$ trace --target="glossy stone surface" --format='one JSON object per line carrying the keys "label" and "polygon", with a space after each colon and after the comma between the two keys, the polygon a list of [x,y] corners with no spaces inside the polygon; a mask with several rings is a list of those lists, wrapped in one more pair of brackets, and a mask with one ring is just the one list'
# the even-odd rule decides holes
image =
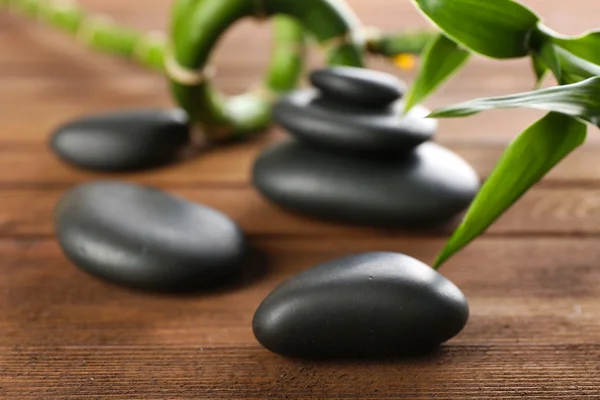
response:
{"label": "glossy stone surface", "polygon": [[244,235],[236,224],[222,213],[203,205],[192,203],[154,188],[111,181],[98,181],[77,186],[65,194],[60,200],[55,212],[56,236],[65,255],[80,269],[90,274],[121,285],[149,290],[170,291],[188,290],[215,286],[237,275],[241,268],[246,249]]}
{"label": "glossy stone surface", "polygon": [[308,89],[294,92],[282,98],[274,105],[273,112],[274,121],[287,130],[289,134],[306,143],[336,152],[382,156],[390,155],[394,156],[412,149],[433,137],[438,127],[437,120],[424,118],[430,113],[424,106],[416,106],[406,116],[401,115],[402,103],[398,102],[387,108],[375,110],[367,110],[323,99],[316,90]]}
{"label": "glossy stone surface", "polygon": [[50,145],[54,152],[63,160],[79,168],[102,171],[116,172],[152,168],[172,162],[189,142],[190,132],[186,115],[178,110],[139,109],[115,112],[87,117],[69,122],[61,126],[53,133]]}
{"label": "glossy stone surface", "polygon": [[432,350],[457,335],[466,325],[469,315],[469,309],[465,296],[454,284],[433,269],[419,261],[406,255],[387,252],[373,252],[353,255],[330,261],[302,272],[286,281],[267,296],[256,311],[253,321],[253,331],[258,341],[267,349],[284,356],[307,358],[385,357],[422,354]]}
{"label": "glossy stone surface", "polygon": [[469,205],[479,188],[480,181],[474,170],[461,158],[447,149],[431,142],[421,145],[413,152],[398,160],[380,160],[364,159],[318,150],[294,141],[285,141],[267,148],[256,161],[253,170],[253,183],[264,196],[285,209],[320,218],[375,226],[398,227],[421,227],[442,224],[452,219]]}
{"label": "glossy stone surface", "polygon": [[314,87],[318,89],[324,96],[334,101],[347,104],[352,104],[372,108],[378,108],[385,107],[399,99],[403,96],[407,88],[405,83],[391,74],[370,69],[344,66],[335,66],[313,71],[310,75],[310,81]]}

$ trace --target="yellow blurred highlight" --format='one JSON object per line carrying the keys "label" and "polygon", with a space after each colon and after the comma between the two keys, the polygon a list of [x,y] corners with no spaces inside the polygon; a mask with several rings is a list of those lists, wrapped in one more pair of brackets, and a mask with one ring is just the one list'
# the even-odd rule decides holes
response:
{"label": "yellow blurred highlight", "polygon": [[415,56],[411,54],[406,53],[402,53],[393,57],[393,64],[399,68],[405,70],[411,70],[415,68],[417,64],[417,61]]}

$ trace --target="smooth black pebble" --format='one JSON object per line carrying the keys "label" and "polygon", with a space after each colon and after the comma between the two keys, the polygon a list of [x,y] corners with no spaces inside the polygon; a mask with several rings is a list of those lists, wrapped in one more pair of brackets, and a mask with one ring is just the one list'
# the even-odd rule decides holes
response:
{"label": "smooth black pebble", "polygon": [[390,74],[370,69],[344,66],[336,66],[313,71],[309,78],[312,85],[320,90],[324,96],[340,103],[351,104],[372,108],[378,108],[385,107],[399,99],[403,96],[407,89],[406,84],[401,80]]}
{"label": "smooth black pebble", "polygon": [[83,271],[117,284],[142,289],[162,291],[190,290],[213,287],[239,275],[246,252],[245,238],[238,226],[229,218],[220,212],[203,205],[192,203],[154,188],[111,181],[98,181],[77,186],[62,197],[55,211],[56,234],[61,247],[68,258]]}
{"label": "smooth black pebble", "polygon": [[190,141],[190,131],[186,114],[177,109],[162,110],[158,109],[141,109],[137,110],[115,112],[87,117],[64,124],[53,133],[50,144],[55,153],[62,159],[72,165],[85,169],[114,172],[146,169],[164,165],[175,160]]}
{"label": "smooth black pebble", "polygon": [[266,197],[283,208],[319,218],[374,226],[397,227],[421,227],[438,225],[448,222],[469,205],[479,188],[480,182],[478,176],[471,166],[456,154],[432,142],[424,143],[413,152],[398,160],[383,160],[365,159],[331,153],[304,145],[297,141],[290,140],[276,144],[266,149],[255,162],[253,170],[253,181],[258,190]]}
{"label": "smooth black pebble", "polygon": [[256,311],[253,321],[253,331],[259,343],[272,352],[285,356],[307,358],[390,357],[408,355],[419,355],[429,352],[458,334],[468,322],[469,308],[465,296],[454,284],[430,267],[415,259],[402,254],[386,252],[373,252],[348,256],[328,262],[302,272],[283,283],[267,296]]}
{"label": "smooth black pebble", "polygon": [[390,155],[395,156],[409,151],[432,138],[439,126],[436,120],[426,118],[430,111],[418,104],[407,115],[402,115],[403,102],[399,102],[389,107],[379,110],[367,110],[335,102],[322,98],[318,91],[311,89],[307,89],[294,92],[281,98],[273,107],[273,119],[296,138],[306,143],[336,152],[382,156]]}

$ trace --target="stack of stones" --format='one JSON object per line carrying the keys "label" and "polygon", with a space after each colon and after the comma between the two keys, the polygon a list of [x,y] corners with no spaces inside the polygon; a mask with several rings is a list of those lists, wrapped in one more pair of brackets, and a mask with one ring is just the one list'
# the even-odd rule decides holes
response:
{"label": "stack of stones", "polygon": [[294,92],[280,99],[273,108],[274,120],[291,134],[293,138],[266,149],[256,161],[253,171],[253,183],[264,196],[285,209],[318,218],[374,226],[397,227],[422,227],[442,224],[451,220],[468,206],[479,188],[480,182],[476,172],[459,156],[431,141],[438,128],[437,121],[427,118],[428,110],[419,104],[405,114],[403,97],[406,91],[406,84],[392,75],[378,71],[351,67],[331,67],[315,71],[309,76],[312,87]]}

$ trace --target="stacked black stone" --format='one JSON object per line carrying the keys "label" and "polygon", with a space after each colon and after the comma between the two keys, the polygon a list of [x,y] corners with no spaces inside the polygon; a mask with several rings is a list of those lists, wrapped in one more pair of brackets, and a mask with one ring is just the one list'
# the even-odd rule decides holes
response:
{"label": "stacked black stone", "polygon": [[476,172],[460,157],[432,141],[438,125],[436,120],[426,118],[429,111],[422,105],[415,106],[407,114],[403,113],[406,85],[392,75],[368,69],[347,67],[333,67],[312,72],[310,79],[313,87],[292,93],[279,100],[273,108],[274,120],[294,137],[266,149],[256,161],[253,172],[253,183],[264,196],[285,209],[324,219],[377,226],[398,227],[421,227],[446,223],[467,207],[479,188],[480,182]]}

